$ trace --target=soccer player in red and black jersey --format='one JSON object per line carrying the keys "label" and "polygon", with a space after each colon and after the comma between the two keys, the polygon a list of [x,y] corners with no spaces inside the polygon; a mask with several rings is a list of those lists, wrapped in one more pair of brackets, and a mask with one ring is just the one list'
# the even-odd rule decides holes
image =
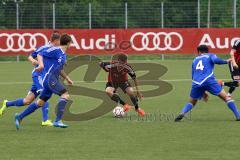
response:
{"label": "soccer player in red and black jersey", "polygon": [[239,39],[235,41],[230,52],[230,55],[232,60],[233,61],[229,62],[229,67],[231,75],[233,81],[227,82],[222,82],[220,79],[219,83],[225,86],[231,87],[229,89],[229,91],[228,96],[232,96],[231,95],[237,86],[238,87],[239,87],[240,81],[240,39]]}
{"label": "soccer player in red and black jersey", "polygon": [[[123,105],[124,111],[126,112],[130,110],[131,106],[123,101],[116,92],[117,88],[121,88],[122,89],[124,93],[128,94],[134,106],[136,111],[140,116],[144,116],[145,114],[144,110],[140,108],[138,102],[138,98],[141,100],[143,96],[140,92],[138,87],[138,83],[135,72],[134,71],[131,66],[127,63],[127,55],[123,54],[120,54],[116,55],[117,58],[111,62],[100,62],[100,66],[107,72],[108,72],[108,81],[106,85],[106,92],[112,100]],[[128,80],[128,75],[133,79],[136,87],[136,95]]]}

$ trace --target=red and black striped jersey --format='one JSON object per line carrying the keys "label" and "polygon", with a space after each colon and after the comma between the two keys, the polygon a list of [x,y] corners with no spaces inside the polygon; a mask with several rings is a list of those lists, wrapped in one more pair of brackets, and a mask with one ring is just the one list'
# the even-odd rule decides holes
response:
{"label": "red and black striped jersey", "polygon": [[123,83],[127,81],[128,81],[128,75],[133,79],[137,78],[136,77],[136,75],[134,71],[130,65],[126,63],[126,64],[119,63],[118,61],[115,61],[111,62],[101,62],[100,65],[105,71],[109,72],[108,77],[108,82],[115,83]]}
{"label": "red and black striped jersey", "polygon": [[233,45],[232,49],[234,49],[235,50],[234,57],[237,64],[240,65],[240,39],[238,40],[236,40]]}

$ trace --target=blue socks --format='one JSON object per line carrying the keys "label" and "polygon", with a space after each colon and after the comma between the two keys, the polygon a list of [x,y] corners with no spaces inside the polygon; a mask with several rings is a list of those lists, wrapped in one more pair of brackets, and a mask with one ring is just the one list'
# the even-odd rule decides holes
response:
{"label": "blue socks", "polygon": [[[32,113],[40,107],[35,103],[37,102],[35,102],[31,104],[20,114],[19,113],[19,118],[22,119]],[[49,120],[48,119],[48,112],[49,104],[47,101],[42,108],[42,117],[43,121]]]}
{"label": "blue socks", "polygon": [[7,102],[6,105],[7,107],[16,106],[24,106],[24,101],[23,103],[24,99],[23,98],[19,98],[21,99],[17,99],[12,101]]}
{"label": "blue socks", "polygon": [[58,103],[57,109],[57,113],[56,117],[55,122],[57,122],[61,120],[65,109],[66,103],[67,105],[67,100],[62,98],[61,97]]}
{"label": "blue socks", "polygon": [[[233,100],[230,100],[226,102],[228,107],[234,114],[237,119],[240,119],[240,115],[236,106],[235,105]],[[194,106],[190,103],[187,103],[184,108],[183,107],[182,113],[185,114],[190,111],[193,107]]]}
{"label": "blue socks", "polygon": [[25,117],[32,113],[40,107],[38,106],[37,105],[35,102],[31,104],[20,114],[19,115],[20,120],[21,120]]}
{"label": "blue socks", "polygon": [[190,103],[187,103],[184,107],[182,111],[183,114],[185,114],[190,111],[193,107],[194,106]]}
{"label": "blue socks", "polygon": [[[17,99],[12,101],[7,102],[6,105],[8,107],[14,106],[21,107],[19,106],[24,106],[24,100],[23,98],[19,98],[21,99]],[[42,108],[42,117],[43,121],[44,121],[48,120],[48,110],[49,104],[47,101]],[[29,109],[23,110],[25,111],[21,114],[23,114],[22,117],[23,119],[25,116],[25,114],[29,115],[27,114],[31,114],[27,112],[31,112],[32,113],[33,112],[36,110],[32,111],[33,108]],[[29,105],[29,106],[30,107],[32,104]]]}
{"label": "blue socks", "polygon": [[227,101],[228,108],[232,111],[237,119],[240,119],[240,115],[236,106],[235,105],[233,100],[228,100],[230,101]]}
{"label": "blue socks", "polygon": [[42,119],[43,121],[47,121],[48,119],[49,105],[49,104],[47,101],[42,108]]}

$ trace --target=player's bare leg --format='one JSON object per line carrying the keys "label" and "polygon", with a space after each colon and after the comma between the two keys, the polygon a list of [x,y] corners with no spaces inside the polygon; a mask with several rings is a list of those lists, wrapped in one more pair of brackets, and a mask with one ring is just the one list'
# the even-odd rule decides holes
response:
{"label": "player's bare leg", "polygon": [[129,111],[131,107],[127,104],[120,98],[118,94],[115,93],[115,88],[111,87],[107,87],[105,91],[110,98],[117,103],[120,103],[123,107],[125,112]]}
{"label": "player's bare leg", "polygon": [[[20,127],[20,123],[24,117],[28,116],[29,115],[39,108],[43,107],[48,99],[50,98],[48,97],[40,97],[37,101],[37,102],[32,103],[20,114],[16,114],[15,116],[15,120],[16,128],[19,129]],[[61,120],[62,116],[64,112],[65,107],[69,98],[69,96],[68,92],[66,92],[62,94],[60,99],[58,103],[57,113],[55,122],[52,124],[56,127],[67,128],[68,126],[62,123]]]}
{"label": "player's bare leg", "polygon": [[29,92],[26,97],[25,97],[23,101],[24,105],[28,105],[32,103],[35,99],[35,97],[34,93],[30,92]]}
{"label": "player's bare leg", "polygon": [[37,105],[40,107],[42,107],[45,103],[45,101],[41,99],[38,99],[37,101]]}
{"label": "player's bare leg", "polygon": [[[29,105],[36,99],[36,95],[32,92],[30,91],[26,96],[25,98],[21,98],[13,101],[7,102],[9,101],[5,100],[1,109],[0,110],[0,115],[4,115],[3,114],[6,110],[8,107],[13,106],[17,106],[19,107]],[[44,126],[52,126],[52,124],[51,120],[48,119],[48,103],[46,103],[42,108],[42,121],[41,125]]]}
{"label": "player's bare leg", "polygon": [[223,101],[227,103],[228,108],[233,112],[235,116],[237,121],[240,121],[240,115],[238,110],[236,106],[235,105],[234,100],[230,97],[229,97],[225,91],[226,90],[222,90],[219,95],[219,98],[223,100]]}
{"label": "player's bare leg", "polygon": [[130,98],[135,108],[136,112],[139,112],[137,113],[141,116],[144,116],[145,114],[144,110],[139,107],[138,102],[138,98],[136,96],[132,87],[127,87],[125,91],[126,91],[127,94]]}
{"label": "player's bare leg", "polygon": [[111,87],[107,87],[105,91],[108,95],[110,97],[112,97],[115,91],[115,88]]}
{"label": "player's bare leg", "polygon": [[[8,100],[4,100],[2,106],[0,110],[0,115],[1,117],[9,106],[23,106],[31,104],[35,99],[35,97],[34,93],[30,92],[29,92],[26,97],[22,99],[18,99],[11,102],[9,101],[8,103]],[[12,104],[9,104],[10,103]]]}
{"label": "player's bare leg", "polygon": [[208,101],[209,97],[208,93],[206,91],[203,96],[203,99],[206,103]]}
{"label": "player's bare leg", "polygon": [[175,122],[177,122],[181,121],[188,112],[196,105],[198,100],[194,99],[190,97],[189,101],[185,106],[180,114],[175,118]]}

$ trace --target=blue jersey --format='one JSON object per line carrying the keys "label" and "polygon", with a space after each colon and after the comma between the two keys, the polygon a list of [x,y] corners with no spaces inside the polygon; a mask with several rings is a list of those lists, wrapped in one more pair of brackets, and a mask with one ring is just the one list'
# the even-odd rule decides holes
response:
{"label": "blue jersey", "polygon": [[[47,43],[49,44],[40,47],[35,50],[31,55],[33,58],[37,58],[37,56],[39,53],[44,51],[48,48],[52,46],[52,44],[51,43]],[[36,68],[38,67],[38,65],[34,67],[32,73],[32,77],[40,76],[41,74],[41,72],[36,72],[35,69]]]}
{"label": "blue jersey", "polygon": [[48,48],[44,51],[39,54],[42,55],[43,59],[44,67],[42,75],[44,81],[49,74],[53,75],[58,78],[60,74],[60,72],[63,68],[64,65],[66,61],[66,55],[62,50],[60,47],[55,47],[53,46]]}
{"label": "blue jersey", "polygon": [[221,59],[216,56],[215,54],[208,53],[206,54],[202,54],[198,56],[193,60],[192,65],[192,80],[193,84],[201,85],[206,81],[210,79],[216,80],[213,72],[214,68],[214,64],[227,64],[227,61]]}

